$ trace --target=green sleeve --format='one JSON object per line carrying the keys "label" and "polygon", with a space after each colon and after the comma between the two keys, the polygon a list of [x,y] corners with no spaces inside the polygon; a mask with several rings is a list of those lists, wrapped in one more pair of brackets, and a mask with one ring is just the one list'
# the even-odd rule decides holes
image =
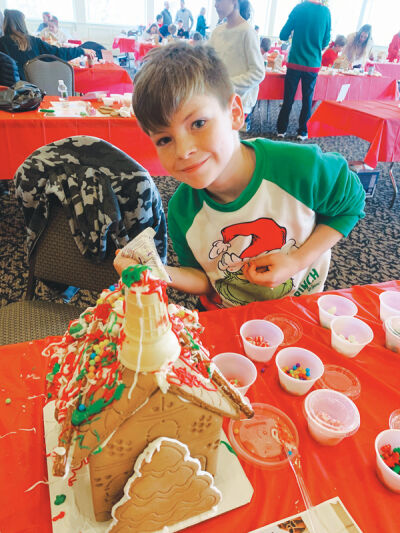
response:
{"label": "green sleeve", "polygon": [[171,198],[168,205],[168,231],[172,244],[180,265],[190,267],[197,268],[202,270],[187,242],[186,233],[193,221],[196,211],[192,212],[190,208],[192,203],[189,198],[185,198],[185,189],[187,193],[188,186],[184,185],[180,185],[175,193]]}
{"label": "green sleeve", "polygon": [[295,16],[295,12],[296,8],[294,8],[289,15],[287,22],[285,24],[281,30],[279,37],[281,41],[286,41],[289,39],[290,35],[294,28]]}

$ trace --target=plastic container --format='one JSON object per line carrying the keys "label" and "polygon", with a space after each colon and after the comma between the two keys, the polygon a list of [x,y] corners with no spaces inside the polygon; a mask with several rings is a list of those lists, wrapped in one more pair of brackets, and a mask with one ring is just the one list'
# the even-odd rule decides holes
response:
{"label": "plastic container", "polygon": [[397,353],[400,353],[400,316],[393,316],[386,319],[384,324],[385,328],[386,338],[385,347]]}
{"label": "plastic container", "polygon": [[294,319],[290,317],[284,315],[274,314],[264,316],[264,320],[271,322],[279,327],[282,331],[284,336],[284,340],[280,345],[281,347],[292,345],[296,343],[303,335],[303,329],[301,323]]}
{"label": "plastic container", "polygon": [[389,427],[392,429],[399,429],[400,431],[400,409],[397,409],[391,413],[389,420]]}
{"label": "plastic container", "polygon": [[367,324],[357,318],[344,316],[335,318],[331,323],[331,345],[335,350],[349,358],[355,357],[363,348],[373,340],[373,331]]}
{"label": "plastic container", "polygon": [[354,402],[345,395],[339,392],[328,389],[319,389],[311,392],[306,398],[304,404],[304,409],[309,431],[312,437],[322,445],[333,446],[339,443],[346,437],[353,435],[358,429],[360,425],[360,417],[359,412]]}
{"label": "plastic container", "polygon": [[123,97],[122,102],[124,106],[129,107],[132,105],[132,93],[124,93]]}
{"label": "plastic container", "polygon": [[379,294],[380,306],[380,318],[383,322],[392,316],[400,316],[400,292],[396,291],[385,291]]}
{"label": "plastic container", "polygon": [[263,469],[278,469],[289,465],[288,451],[292,452],[291,458],[295,457],[298,452],[299,438],[297,430],[293,422],[284,412],[273,406],[256,402],[252,407],[255,413],[254,417],[250,419],[230,420],[228,427],[228,434],[229,440],[235,450],[246,462]]}
{"label": "plastic container", "polygon": [[67,87],[64,82],[63,80],[58,80],[58,89],[59,97],[60,101],[64,101],[67,100],[68,96],[68,92]]}
{"label": "plastic container", "polygon": [[378,434],[375,440],[376,466],[376,470],[378,477],[383,484],[393,492],[400,493],[400,475],[395,472],[388,466],[386,464],[380,455],[380,451],[381,447],[390,444],[392,448],[400,448],[400,429],[387,429]]}
{"label": "plastic container", "polygon": [[[288,347],[279,351],[276,357],[275,361],[278,371],[279,380],[282,388],[291,394],[300,396],[306,394],[312,387],[317,380],[320,379],[324,372],[324,366],[319,357],[309,350],[297,347]],[[285,373],[282,369],[286,366],[290,368],[297,364],[298,362],[302,368],[310,368],[310,375],[311,379],[307,380],[303,380],[297,379]]]}
{"label": "plastic container", "polygon": [[[265,320],[259,319],[246,321],[240,328],[240,335],[241,335],[246,355],[255,361],[266,363],[271,360],[278,346],[282,343],[284,336],[280,328],[274,324]],[[263,347],[257,346],[246,340],[246,337],[255,337],[257,336],[261,336],[269,343],[269,347]]]}
{"label": "plastic container", "polygon": [[333,319],[338,316],[353,316],[357,314],[358,310],[357,306],[350,300],[344,297],[332,294],[328,294],[320,297],[317,302],[319,309],[319,318],[321,326],[329,329]]}
{"label": "plastic container", "polygon": [[237,380],[240,385],[234,385],[244,396],[249,388],[255,381],[257,377],[257,370],[254,364],[246,356],[231,352],[219,354],[213,357],[212,361],[228,381]]}
{"label": "plastic container", "polygon": [[325,365],[325,370],[323,375],[315,385],[319,388],[330,389],[340,392],[353,400],[359,397],[361,390],[361,385],[356,375],[347,369],[337,365]]}

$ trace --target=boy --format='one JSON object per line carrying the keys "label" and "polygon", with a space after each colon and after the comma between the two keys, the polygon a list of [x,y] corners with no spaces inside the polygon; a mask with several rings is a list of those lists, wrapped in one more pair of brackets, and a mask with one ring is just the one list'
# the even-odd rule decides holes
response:
{"label": "boy", "polygon": [[335,42],[331,43],[330,47],[326,49],[322,56],[321,65],[327,67],[331,67],[346,44],[346,40],[345,36],[341,35],[337,35]]}
{"label": "boy", "polygon": [[[169,233],[181,267],[166,267],[172,280],[171,286],[194,294],[217,293],[220,306],[232,306],[262,300],[322,291],[329,267],[330,249],[343,236],[349,233],[363,213],[365,194],[357,177],[349,171],[346,161],[339,154],[325,154],[315,145],[304,146],[261,139],[240,142],[238,132],[245,121],[240,97],[235,94],[225,66],[210,46],[193,46],[180,42],[152,51],[136,76],[133,103],[135,114],[142,128],[152,138],[164,169],[181,183],[168,205]],[[119,272],[132,261],[119,255],[114,262]]]}

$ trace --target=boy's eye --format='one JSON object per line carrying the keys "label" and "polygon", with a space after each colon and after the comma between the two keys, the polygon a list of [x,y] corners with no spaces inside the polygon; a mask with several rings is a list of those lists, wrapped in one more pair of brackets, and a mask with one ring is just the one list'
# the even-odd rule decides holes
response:
{"label": "boy's eye", "polygon": [[165,145],[169,143],[171,139],[170,137],[162,137],[156,141],[156,146],[158,146],[160,147]]}
{"label": "boy's eye", "polygon": [[206,120],[202,119],[197,119],[199,120],[194,121],[192,125],[195,129],[199,129],[203,127],[206,123]]}

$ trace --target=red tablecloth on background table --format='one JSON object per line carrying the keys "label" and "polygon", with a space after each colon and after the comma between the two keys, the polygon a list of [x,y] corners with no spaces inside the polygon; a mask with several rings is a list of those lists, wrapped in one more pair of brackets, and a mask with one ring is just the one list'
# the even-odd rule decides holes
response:
{"label": "red tablecloth on background table", "polygon": [[155,45],[151,43],[150,43],[143,42],[139,43],[137,50],[138,50],[138,55],[137,59],[139,60],[143,59],[146,54],[152,49],[157,47],[159,45]]}
{"label": "red tablecloth on background table", "polygon": [[[346,100],[393,100],[398,97],[398,90],[396,81],[392,78],[371,76],[360,76],[340,74],[331,75],[319,73],[317,80],[313,100],[319,101],[330,100],[335,100],[339,93],[341,87],[345,84],[351,84],[346,96]],[[285,75],[271,72],[266,72],[265,78],[260,84],[259,89],[258,100],[282,100],[284,93],[284,81]],[[295,96],[296,101],[302,99],[301,87],[300,83]]]}
{"label": "red tablecloth on background table", "polygon": [[113,42],[112,48],[114,49],[118,48],[121,52],[136,52],[136,40],[133,38],[115,38]]}
{"label": "red tablecloth on background table", "polygon": [[[19,165],[36,149],[51,142],[73,135],[89,135],[101,138],[113,144],[129,155],[145,167],[152,176],[168,175],[159,162],[155,148],[149,137],[139,128],[136,118],[106,117],[83,117],[69,118],[47,116],[37,111],[11,114],[0,110],[0,179],[12,179]],[[41,107],[46,108],[50,107],[50,102],[59,98],[52,96],[46,96],[43,101]]]}
{"label": "red tablecloth on background table", "polygon": [[127,71],[120,66],[113,63],[99,63],[87,68],[74,67],[75,83],[75,91],[79,93],[87,93],[93,91],[106,91],[107,93],[122,94],[133,91],[133,83]]}
{"label": "red tablecloth on background table", "polygon": [[356,102],[352,101],[340,103],[336,102],[326,101],[320,104],[308,122],[308,137],[339,136],[354,135],[370,142],[370,147],[364,159],[365,163],[374,168],[378,161],[385,162],[400,162],[400,111],[399,102],[377,101]]}
{"label": "red tablecloth on background table", "polygon": [[370,66],[374,65],[376,71],[381,73],[383,77],[384,76],[389,77],[396,80],[400,80],[400,63],[387,62],[383,63],[377,62],[371,62],[369,61],[366,65],[366,69]]}
{"label": "red tablecloth on background table", "polygon": [[[399,533],[398,515],[400,496],[392,493],[381,484],[375,473],[374,441],[377,434],[387,428],[390,413],[400,406],[400,356],[384,347],[384,332],[379,317],[378,295],[383,290],[400,290],[400,281],[392,281],[376,285],[358,286],[334,292],[349,297],[357,304],[359,317],[370,325],[374,332],[374,340],[353,359],[346,358],[330,348],[330,331],[321,327],[318,320],[317,295],[255,303],[238,308],[200,313],[200,320],[206,329],[202,339],[213,355],[227,351],[244,353],[239,336],[240,325],[247,320],[277,314],[296,320],[301,326],[304,333],[295,345],[313,350],[324,362],[343,366],[357,375],[361,384],[361,395],[355,402],[360,411],[361,425],[357,433],[334,447],[327,447],[317,444],[309,435],[302,409],[304,398],[290,395],[280,388],[274,362],[266,367],[257,362],[258,378],[247,394],[250,401],[272,404],[285,412],[294,422],[298,430],[304,479],[314,505],[338,495],[364,533]],[[47,479],[42,414],[44,399],[44,380],[47,369],[47,361],[41,357],[41,351],[49,341],[41,341],[0,347],[0,477],[0,529],[2,533],[51,533],[51,524],[48,487],[42,484],[27,492],[37,481]],[[251,502],[247,505],[186,530],[191,533],[243,533],[301,511],[304,507],[296,481],[289,466],[279,470],[261,470],[242,461],[244,469],[255,491]],[[8,397],[12,403],[4,403]]]}

